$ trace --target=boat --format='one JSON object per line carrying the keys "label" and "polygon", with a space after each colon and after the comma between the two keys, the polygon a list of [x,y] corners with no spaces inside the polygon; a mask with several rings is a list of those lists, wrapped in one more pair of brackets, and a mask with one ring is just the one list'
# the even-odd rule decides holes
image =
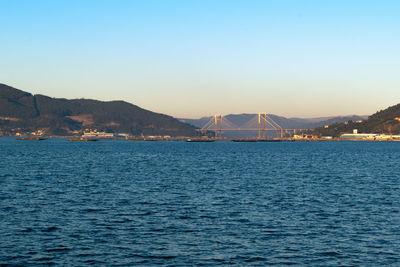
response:
{"label": "boat", "polygon": [[257,142],[257,139],[233,139],[230,141],[237,142]]}
{"label": "boat", "polygon": [[155,138],[131,138],[126,140],[130,141],[169,141],[169,139]]}
{"label": "boat", "polygon": [[93,141],[98,141],[101,139],[89,138],[69,138],[65,140],[72,141],[80,141],[84,142]]}
{"label": "boat", "polygon": [[39,141],[46,140],[49,138],[39,137],[27,137],[25,138],[18,138],[15,140],[24,140],[35,141]]}
{"label": "boat", "polygon": [[192,139],[188,138],[190,139],[186,139],[186,142],[213,142],[216,140],[214,139]]}

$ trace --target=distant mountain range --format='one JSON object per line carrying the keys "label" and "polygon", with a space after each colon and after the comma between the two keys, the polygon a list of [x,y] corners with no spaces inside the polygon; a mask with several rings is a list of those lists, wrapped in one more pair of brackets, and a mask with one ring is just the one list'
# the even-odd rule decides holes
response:
{"label": "distant mountain range", "polygon": [[340,123],[334,123],[326,127],[318,127],[312,132],[317,135],[324,136],[334,136],[336,137],[343,133],[352,133],[354,129],[358,129],[358,133],[375,133],[396,134],[400,134],[400,104],[398,104],[387,108],[387,109],[379,111],[374,114],[370,116],[365,120],[359,121],[352,120]]}
{"label": "distant mountain range", "polygon": [[[358,121],[363,120],[367,118],[367,116],[350,115],[350,116],[323,117],[313,118],[287,118],[271,114],[267,115],[272,119],[284,129],[312,129],[323,126],[338,123],[349,121]],[[224,116],[224,117],[236,125],[240,126],[244,124],[254,118],[258,114],[231,114]],[[203,117],[199,119],[179,119],[183,122],[188,123],[196,127],[201,128],[213,117]],[[247,137],[254,136],[258,133],[253,131],[254,132],[243,132],[239,133],[233,132],[225,133],[225,136],[229,136],[236,137],[241,135]]]}
{"label": "distant mountain range", "polygon": [[[34,95],[9,86],[4,84],[0,84],[0,136],[12,136],[18,132],[26,134],[40,130],[47,135],[74,135],[82,133],[86,129],[96,129],[100,131],[119,133],[126,133],[132,135],[159,135],[182,136],[194,136],[199,135],[195,128],[202,128],[212,117],[205,117],[198,119],[176,119],[170,116],[149,111],[123,101],[112,101],[106,102],[87,99],[75,99],[71,100],[60,98],[53,98],[42,95]],[[312,129],[313,134],[335,136],[357,129],[361,132],[400,134],[400,104],[375,113],[369,117],[359,115],[312,118],[287,118],[271,114],[268,116],[285,129]],[[236,125],[241,126],[256,116],[258,114],[229,114],[224,117]],[[228,137],[246,137],[257,136],[257,131],[239,133],[231,132],[223,133]]]}
{"label": "distant mountain range", "polygon": [[70,135],[77,134],[85,129],[95,129],[108,132],[125,133],[133,135],[159,135],[182,136],[193,136],[198,135],[194,127],[169,116],[152,112],[123,101],[115,101],[105,102],[87,99],[76,99],[70,100],[50,97],[42,95],[34,95],[11,87],[4,84],[0,84],[0,135],[15,135],[16,132],[29,133],[39,130],[43,130],[47,135]]}

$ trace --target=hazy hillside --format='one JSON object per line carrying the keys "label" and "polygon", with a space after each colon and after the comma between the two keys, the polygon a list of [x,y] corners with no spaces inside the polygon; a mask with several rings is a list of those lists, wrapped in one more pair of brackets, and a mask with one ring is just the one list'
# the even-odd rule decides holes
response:
{"label": "hazy hillside", "polygon": [[111,132],[128,133],[134,135],[154,135],[191,136],[196,135],[195,127],[181,122],[169,116],[152,112],[123,101],[118,101],[104,102],[95,100],[83,99],[76,99],[72,100],[52,98],[47,96],[39,95],[34,95],[11,87],[0,83],[0,130],[3,135],[9,134],[17,129],[21,131],[34,131],[40,129],[45,129],[47,134],[60,135],[69,135],[76,131],[80,131],[87,128],[101,130]]}
{"label": "hazy hillside", "polygon": [[361,133],[377,133],[396,134],[400,134],[400,104],[398,104],[377,112],[361,122],[354,121],[347,121],[344,123],[337,123],[331,124],[328,128],[322,127],[315,129],[314,133],[319,135],[323,135],[338,136],[343,133],[351,133],[353,129],[357,129]]}

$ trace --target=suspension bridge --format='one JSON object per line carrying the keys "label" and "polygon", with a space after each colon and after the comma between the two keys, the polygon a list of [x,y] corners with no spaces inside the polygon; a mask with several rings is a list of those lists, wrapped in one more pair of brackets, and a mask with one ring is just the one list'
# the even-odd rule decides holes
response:
{"label": "suspension bridge", "polygon": [[222,133],[226,131],[258,131],[258,139],[267,139],[267,132],[273,132],[276,137],[280,137],[281,139],[285,137],[290,137],[299,132],[306,130],[307,129],[284,129],[276,122],[269,116],[264,112],[260,112],[248,121],[241,125],[237,125],[229,120],[225,117],[219,114],[213,116],[199,131],[204,134],[211,131],[215,132],[215,139],[222,139]]}

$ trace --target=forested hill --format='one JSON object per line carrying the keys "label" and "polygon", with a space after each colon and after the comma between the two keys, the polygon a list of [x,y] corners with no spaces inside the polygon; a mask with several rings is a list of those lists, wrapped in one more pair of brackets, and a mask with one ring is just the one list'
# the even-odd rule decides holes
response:
{"label": "forested hill", "polygon": [[400,104],[398,104],[388,108],[384,110],[379,111],[374,114],[369,116],[367,120],[357,121],[349,121],[342,123],[330,124],[328,128],[322,127],[314,129],[314,134],[325,136],[338,136],[343,133],[351,133],[353,129],[357,129],[359,133],[377,133],[396,134],[400,134]]}
{"label": "forested hill", "polygon": [[42,95],[34,95],[11,87],[4,84],[0,84],[0,135],[12,135],[15,131],[30,132],[42,129],[49,135],[69,135],[87,129],[95,129],[109,132],[126,133],[133,135],[160,135],[183,136],[195,136],[196,132],[193,126],[183,123],[173,117],[148,111],[132,104],[122,101],[116,101],[104,102],[95,100],[83,99],[76,99],[72,100],[53,98]]}

